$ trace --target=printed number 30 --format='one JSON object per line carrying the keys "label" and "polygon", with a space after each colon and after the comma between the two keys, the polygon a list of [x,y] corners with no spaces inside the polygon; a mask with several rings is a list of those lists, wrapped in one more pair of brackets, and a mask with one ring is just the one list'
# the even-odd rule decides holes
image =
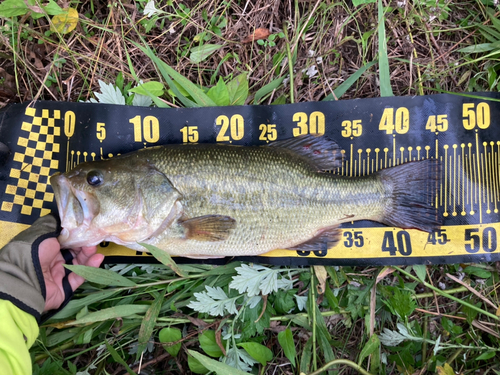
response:
{"label": "printed number 30", "polygon": [[309,116],[303,112],[298,112],[293,115],[293,121],[297,123],[297,127],[293,129],[293,133],[294,137],[302,135],[309,134],[324,135],[325,131],[325,117],[323,113],[318,111],[314,111]]}

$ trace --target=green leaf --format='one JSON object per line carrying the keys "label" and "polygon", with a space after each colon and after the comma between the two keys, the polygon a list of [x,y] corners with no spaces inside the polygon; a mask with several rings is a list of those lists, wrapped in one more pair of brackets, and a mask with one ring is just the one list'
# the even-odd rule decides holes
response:
{"label": "green leaf", "polygon": [[217,361],[192,350],[188,350],[188,353],[200,362],[205,368],[218,374],[219,375],[251,375],[248,373],[240,370],[227,365],[227,364]]}
{"label": "green leaf", "polygon": [[197,64],[203,61],[209,57],[209,56],[222,47],[222,45],[216,44],[206,44],[204,45],[191,48],[190,59],[193,64]]}
{"label": "green leaf", "polygon": [[328,96],[323,99],[323,101],[330,101],[335,100],[335,98],[339,99],[362,75],[366,71],[378,62],[378,60],[374,60],[359,69],[341,84],[337,88],[333,90],[333,94],[329,94]]}
{"label": "green leaf", "polygon": [[207,374],[210,370],[203,366],[199,360],[190,355],[188,355],[188,366],[191,372],[198,374]]}
{"label": "green leaf", "polygon": [[0,17],[12,17],[24,15],[28,12],[29,8],[24,2],[23,0],[6,0],[0,3]]}
{"label": "green leaf", "polygon": [[426,275],[426,266],[424,265],[412,265],[413,269],[419,279],[423,282],[425,281]]}
{"label": "green leaf", "polygon": [[121,318],[132,315],[137,314],[145,313],[149,307],[146,305],[138,305],[128,304],[126,305],[120,305],[113,307],[104,309],[94,312],[88,314],[81,318],[66,324],[67,325],[75,325],[91,323],[112,319]]}
{"label": "green leaf", "polygon": [[493,43],[484,43],[466,47],[463,48],[458,50],[458,52],[471,54],[474,53],[479,53],[491,51],[500,48],[500,44],[499,42],[495,42]]}
{"label": "green leaf", "polygon": [[292,331],[288,328],[287,329],[278,333],[278,341],[281,346],[283,349],[285,355],[291,363],[294,368],[296,366],[295,362],[296,352],[295,343],[293,337]]}
{"label": "green leaf", "polygon": [[106,346],[113,359],[118,363],[121,364],[130,375],[137,375],[127,364],[116,351],[107,341],[108,340],[104,340]]}
{"label": "green leaf", "polygon": [[227,83],[227,88],[229,93],[230,105],[244,105],[247,98],[249,89],[247,77],[247,73],[242,73]]}
{"label": "green leaf", "polygon": [[270,93],[274,90],[278,88],[286,77],[284,76],[279,78],[275,79],[261,88],[257,91],[254,97],[253,103],[256,104],[260,104],[260,100],[265,96]]}
{"label": "green leaf", "polygon": [[88,281],[108,286],[111,285],[115,286],[130,287],[136,286],[136,283],[123,276],[122,276],[115,272],[109,270],[87,266],[79,265],[65,265],[66,268],[75,273],[83,277]]}
{"label": "green leaf", "polygon": [[[159,339],[161,343],[169,343],[176,342],[182,339],[182,333],[180,329],[167,327],[162,329],[159,333]],[[164,348],[171,356],[176,357],[181,348],[182,344],[180,342],[172,346],[163,345]]]}
{"label": "green leaf", "polygon": [[[216,106],[212,99],[209,98],[201,89],[173,69],[156,56],[149,46],[142,46],[134,42],[134,44],[148,56],[158,68],[163,77],[167,82],[169,86],[182,103],[187,107],[201,107]],[[194,102],[182,95],[172,81],[173,80],[180,84],[190,95],[193,98]]]}
{"label": "green leaf", "polygon": [[455,375],[455,372],[451,366],[447,363],[445,363],[444,366],[437,366],[436,369],[438,375]]}
{"label": "green leaf", "polygon": [[211,88],[210,89],[207,94],[218,106],[227,106],[230,104],[229,97],[229,92],[227,87],[225,83],[221,77],[219,77],[219,80],[217,84]]}
{"label": "green leaf", "polygon": [[163,264],[171,269],[178,275],[182,277],[186,277],[187,276],[177,265],[170,256],[169,254],[162,250],[152,245],[142,243],[139,244],[144,247],[159,261]]}
{"label": "green leaf", "polygon": [[64,308],[51,318],[55,320],[68,318],[68,317],[72,316],[78,312],[84,307],[96,302],[101,302],[119,292],[115,290],[105,290],[101,291],[95,292],[83,298],[79,299],[74,299],[69,302]]}
{"label": "green leaf", "polygon": [[378,31],[379,53],[379,67],[380,89],[382,97],[394,96],[391,86],[390,81],[390,74],[388,57],[387,46],[387,42],[385,28],[385,21],[384,12],[382,4],[382,0],[378,0]]}
{"label": "green leaf", "polygon": [[200,346],[203,351],[208,355],[212,357],[218,358],[224,354],[216,341],[216,332],[213,330],[205,330],[199,337]]}
{"label": "green leaf", "polygon": [[[138,347],[136,360],[138,360],[145,349],[155,327],[157,318],[159,314],[164,298],[167,289],[161,290],[158,297],[154,299],[154,301],[147,311],[142,321],[138,336]],[[169,352],[170,354],[175,355]]]}
{"label": "green leaf", "polygon": [[255,342],[246,342],[244,343],[239,343],[238,346],[243,347],[248,354],[257,361],[263,366],[273,359],[273,354],[271,350],[265,346],[259,343]]}
{"label": "green leaf", "polygon": [[157,96],[157,97],[163,95],[164,91],[164,87],[162,83],[154,81],[150,81],[142,84],[134,88],[128,90],[129,92],[133,92],[142,95],[147,96],[150,94]]}
{"label": "green leaf", "polygon": [[358,364],[360,367],[362,363],[365,358],[372,354],[380,348],[380,341],[377,335],[375,334],[374,333],[366,343],[361,351],[358,362]]}
{"label": "green leaf", "polygon": [[41,7],[43,8],[48,15],[56,15],[62,13],[64,10],[53,0],[49,0],[47,4],[47,5]]}
{"label": "green leaf", "polygon": [[496,352],[492,351],[490,351],[482,354],[476,358],[475,359],[476,361],[483,360],[488,360],[496,356]]}
{"label": "green leaf", "polygon": [[464,268],[464,271],[466,274],[473,275],[479,278],[483,279],[487,279],[491,277],[491,272],[488,271],[482,268],[474,266],[468,266]]}
{"label": "green leaf", "polygon": [[352,2],[355,7],[360,6],[358,5],[363,5],[371,3],[375,3],[377,1],[375,0],[353,0],[353,2]]}

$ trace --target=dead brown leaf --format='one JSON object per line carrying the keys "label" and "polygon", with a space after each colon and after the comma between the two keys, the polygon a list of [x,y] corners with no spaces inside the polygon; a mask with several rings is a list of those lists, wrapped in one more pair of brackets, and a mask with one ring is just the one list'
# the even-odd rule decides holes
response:
{"label": "dead brown leaf", "polygon": [[262,39],[266,39],[270,34],[270,31],[266,28],[258,28],[251,34],[250,34],[244,38],[241,42],[242,43],[249,43],[258,40]]}

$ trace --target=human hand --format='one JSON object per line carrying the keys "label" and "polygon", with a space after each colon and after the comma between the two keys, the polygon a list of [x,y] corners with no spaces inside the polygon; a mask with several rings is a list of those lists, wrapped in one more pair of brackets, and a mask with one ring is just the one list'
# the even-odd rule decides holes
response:
{"label": "human hand", "polygon": [[[59,308],[65,299],[65,294],[63,282],[66,273],[65,260],[60,250],[60,245],[56,238],[49,238],[42,241],[39,246],[39,259],[45,283],[46,292],[44,312]],[[104,255],[96,253],[96,246],[92,246],[69,250],[73,257],[73,265],[84,265],[98,268],[104,259]],[[84,282],[84,278],[72,272],[68,276],[68,281],[73,292]]]}

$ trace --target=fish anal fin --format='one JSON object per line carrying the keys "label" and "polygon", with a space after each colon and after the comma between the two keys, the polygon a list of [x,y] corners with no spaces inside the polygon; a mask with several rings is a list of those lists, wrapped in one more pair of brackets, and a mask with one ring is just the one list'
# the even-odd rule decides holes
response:
{"label": "fish anal fin", "polygon": [[289,247],[290,250],[309,251],[326,250],[330,248],[340,241],[342,232],[340,226],[332,226],[324,229],[317,233],[314,237],[307,241],[300,244]]}
{"label": "fish anal fin", "polygon": [[268,147],[277,147],[286,149],[308,160],[319,171],[333,170],[342,167],[343,155],[340,148],[337,143],[325,136],[309,135],[311,134],[285,140],[273,142],[268,145]]}
{"label": "fish anal fin", "polygon": [[235,228],[236,224],[236,220],[228,216],[218,215],[206,215],[185,220],[180,223],[185,229],[185,238],[201,241],[221,241],[226,240],[229,235],[231,230]]}

